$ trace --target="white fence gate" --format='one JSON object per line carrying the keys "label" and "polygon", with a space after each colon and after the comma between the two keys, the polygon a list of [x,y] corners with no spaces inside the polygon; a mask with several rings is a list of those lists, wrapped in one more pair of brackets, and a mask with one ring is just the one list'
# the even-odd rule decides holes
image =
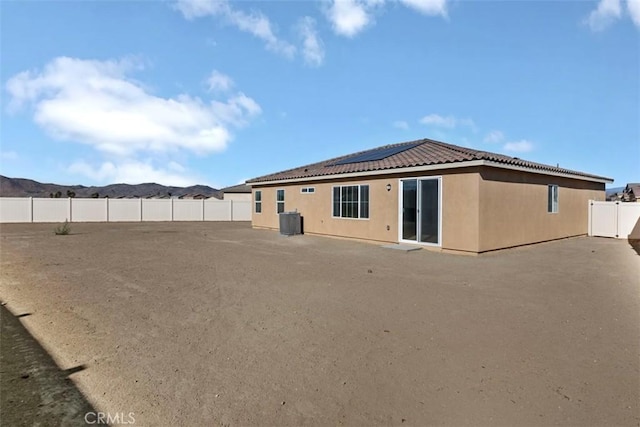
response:
{"label": "white fence gate", "polygon": [[177,199],[114,199],[68,198],[64,199],[48,198],[0,198],[0,223],[26,223],[49,222],[108,222],[187,221],[251,221],[251,201],[220,200],[214,199],[185,200]]}
{"label": "white fence gate", "polygon": [[624,239],[631,238],[640,239],[640,203],[609,202],[599,201],[589,201],[589,228],[588,232],[589,236],[611,237]]}

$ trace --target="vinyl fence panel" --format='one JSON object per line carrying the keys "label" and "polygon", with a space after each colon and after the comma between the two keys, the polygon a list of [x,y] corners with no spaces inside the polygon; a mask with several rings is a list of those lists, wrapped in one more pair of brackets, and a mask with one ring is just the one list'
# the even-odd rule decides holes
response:
{"label": "vinyl fence panel", "polygon": [[232,219],[231,205],[232,201],[209,200],[205,200],[204,207],[204,221],[231,221]]}
{"label": "vinyl fence panel", "polygon": [[[627,239],[640,219],[640,203],[611,202],[589,201],[589,235],[593,236],[619,238]],[[631,238],[638,238],[634,236]]]}
{"label": "vinyl fence panel", "polygon": [[71,204],[70,199],[54,198],[33,198],[33,222],[57,222],[72,221],[71,214]]}
{"label": "vinyl fence panel", "polygon": [[635,226],[640,220],[640,203],[636,202],[637,203],[620,203],[618,206],[618,216],[617,220],[618,226],[618,235],[622,238],[640,238],[640,236],[630,236]]}
{"label": "vinyl fence panel", "polygon": [[113,222],[130,222],[141,221],[142,216],[141,209],[142,204],[140,199],[109,199],[109,212],[108,221]]}
{"label": "vinyl fence panel", "polygon": [[251,201],[224,201],[213,199],[182,200],[178,199],[116,199],[68,198],[64,199],[46,198],[0,198],[0,223],[57,222],[117,222],[164,221],[251,221]]}
{"label": "vinyl fence panel", "polygon": [[108,199],[99,199],[73,199],[71,205],[71,222],[106,222],[108,219]]}
{"label": "vinyl fence panel", "polygon": [[32,198],[0,198],[0,223],[15,223],[32,222]]}
{"label": "vinyl fence panel", "polygon": [[251,221],[251,213],[252,201],[233,201],[233,221]]}
{"label": "vinyl fence panel", "polygon": [[172,221],[172,199],[142,199],[142,221]]}
{"label": "vinyl fence panel", "polygon": [[174,200],[173,211],[173,221],[203,221],[203,204],[204,200],[199,199],[193,200]]}

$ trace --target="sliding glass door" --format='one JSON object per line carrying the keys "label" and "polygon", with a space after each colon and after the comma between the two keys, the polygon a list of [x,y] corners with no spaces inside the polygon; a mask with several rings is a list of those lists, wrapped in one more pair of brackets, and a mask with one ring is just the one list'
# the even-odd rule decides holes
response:
{"label": "sliding glass door", "polygon": [[400,205],[402,209],[401,226],[401,240],[440,245],[440,178],[424,178],[422,179],[405,179],[401,180],[402,186]]}

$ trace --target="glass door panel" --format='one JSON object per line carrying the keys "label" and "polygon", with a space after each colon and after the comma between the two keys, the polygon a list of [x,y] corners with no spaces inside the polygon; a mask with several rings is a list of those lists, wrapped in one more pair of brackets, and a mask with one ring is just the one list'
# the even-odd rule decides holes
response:
{"label": "glass door panel", "polygon": [[435,179],[425,179],[419,181],[419,220],[420,242],[438,244],[439,224],[439,180]]}
{"label": "glass door panel", "polygon": [[418,181],[414,179],[415,180],[402,180],[402,239],[407,240],[417,240],[417,185]]}

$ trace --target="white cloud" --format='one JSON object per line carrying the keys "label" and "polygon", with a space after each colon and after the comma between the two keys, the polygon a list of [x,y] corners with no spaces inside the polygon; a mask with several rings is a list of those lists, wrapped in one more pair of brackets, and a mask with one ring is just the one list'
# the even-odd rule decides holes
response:
{"label": "white cloud", "polygon": [[398,120],[398,121],[393,122],[393,126],[399,129],[406,130],[410,129],[409,128],[409,124],[405,121]]}
{"label": "white cloud", "polygon": [[207,83],[208,87],[211,92],[217,92],[215,91],[225,92],[229,91],[234,85],[233,80],[228,76],[214,69],[209,77],[208,76]]}
{"label": "white cloud", "polygon": [[[331,23],[334,31],[336,34],[348,37],[353,37],[375,22],[373,14],[375,8],[380,8],[385,5],[386,0],[330,0],[330,5],[326,10],[326,16]],[[447,8],[448,0],[399,0],[405,6],[424,15],[447,17]]]}
{"label": "white cloud", "polygon": [[525,140],[518,140],[520,141],[508,142],[503,146],[503,150],[514,152],[529,152],[533,150],[534,146],[532,142]]}
{"label": "white cloud", "polygon": [[119,183],[136,184],[153,182],[164,185],[185,187],[202,183],[197,178],[187,175],[183,167],[177,163],[170,161],[166,167],[155,167],[150,160],[145,161],[133,160],[128,160],[121,162],[114,162],[108,161],[98,165],[88,163],[82,160],[79,160],[70,165],[67,169],[68,172],[73,174],[82,175],[98,183]]}
{"label": "white cloud", "polygon": [[228,100],[214,100],[207,103],[198,98],[183,94],[173,98],[164,98],[153,95],[140,83],[131,78],[130,74],[142,65],[132,59],[101,61],[59,57],[47,64],[42,71],[25,71],[10,78],[5,87],[11,96],[9,110],[16,110],[27,104],[33,106],[34,121],[54,137],[91,145],[101,152],[118,155],[129,155],[139,151],[158,152],[185,150],[201,154],[223,150],[231,140],[233,128],[243,125],[261,112],[259,105],[252,99],[241,93],[233,94]]}
{"label": "white cloud", "polygon": [[486,143],[499,143],[503,141],[504,139],[504,133],[498,130],[494,130],[490,132],[485,136],[484,141]]}
{"label": "white cloud", "polygon": [[180,164],[174,161],[170,161],[167,166],[169,170],[170,170],[177,172],[185,172],[185,167]]}
{"label": "white cloud", "polygon": [[379,3],[368,3],[357,0],[333,0],[326,12],[326,14],[333,27],[335,33],[348,37],[353,37],[364,29],[368,25],[373,22],[373,18],[370,14],[367,9],[371,6],[377,5]]}
{"label": "white cloud", "polygon": [[421,13],[426,15],[433,16],[437,16],[439,15],[445,17],[447,16],[447,0],[400,0],[404,5]]}
{"label": "white cloud", "polygon": [[477,128],[474,121],[471,119],[461,119],[450,115],[444,116],[437,114],[430,114],[420,119],[420,123],[431,126],[436,127],[440,127],[448,129],[453,129],[459,126],[464,126],[469,127],[475,131]]}
{"label": "white cloud", "polygon": [[305,62],[310,65],[315,66],[319,66],[323,63],[325,54],[323,42],[318,35],[316,29],[316,23],[313,18],[306,16],[299,20],[298,25],[298,31],[303,41],[303,49],[302,51]]}
{"label": "white cloud", "polygon": [[275,35],[270,20],[260,12],[256,12],[246,13],[242,11],[233,9],[228,5],[225,15],[229,21],[242,31],[247,32],[263,40],[266,44],[266,48],[274,52],[279,53],[286,57],[291,58],[295,55],[296,48],[286,41],[278,39]]}
{"label": "white cloud", "polygon": [[586,20],[586,22],[593,31],[602,31],[614,22],[621,17],[621,0],[600,0],[600,1],[596,9],[592,11]]}
{"label": "white cloud", "polygon": [[630,16],[635,25],[640,28],[640,0],[627,0],[627,8]]}
{"label": "white cloud", "polygon": [[214,0],[179,0],[175,3],[174,7],[181,12],[185,18],[190,20],[197,18],[221,13],[221,9],[227,6],[226,1]]}
{"label": "white cloud", "polygon": [[454,128],[456,125],[456,119],[452,116],[443,116],[436,114],[431,114],[424,117],[420,120],[420,123],[428,125],[439,126],[437,127]]}
{"label": "white cloud", "polygon": [[190,20],[201,17],[210,16],[220,17],[241,31],[246,32],[262,40],[268,50],[278,53],[288,58],[292,58],[295,54],[296,50],[295,46],[277,37],[271,22],[265,15],[257,11],[252,11],[248,13],[232,7],[228,0],[177,0],[174,7],[182,13],[185,18]]}

